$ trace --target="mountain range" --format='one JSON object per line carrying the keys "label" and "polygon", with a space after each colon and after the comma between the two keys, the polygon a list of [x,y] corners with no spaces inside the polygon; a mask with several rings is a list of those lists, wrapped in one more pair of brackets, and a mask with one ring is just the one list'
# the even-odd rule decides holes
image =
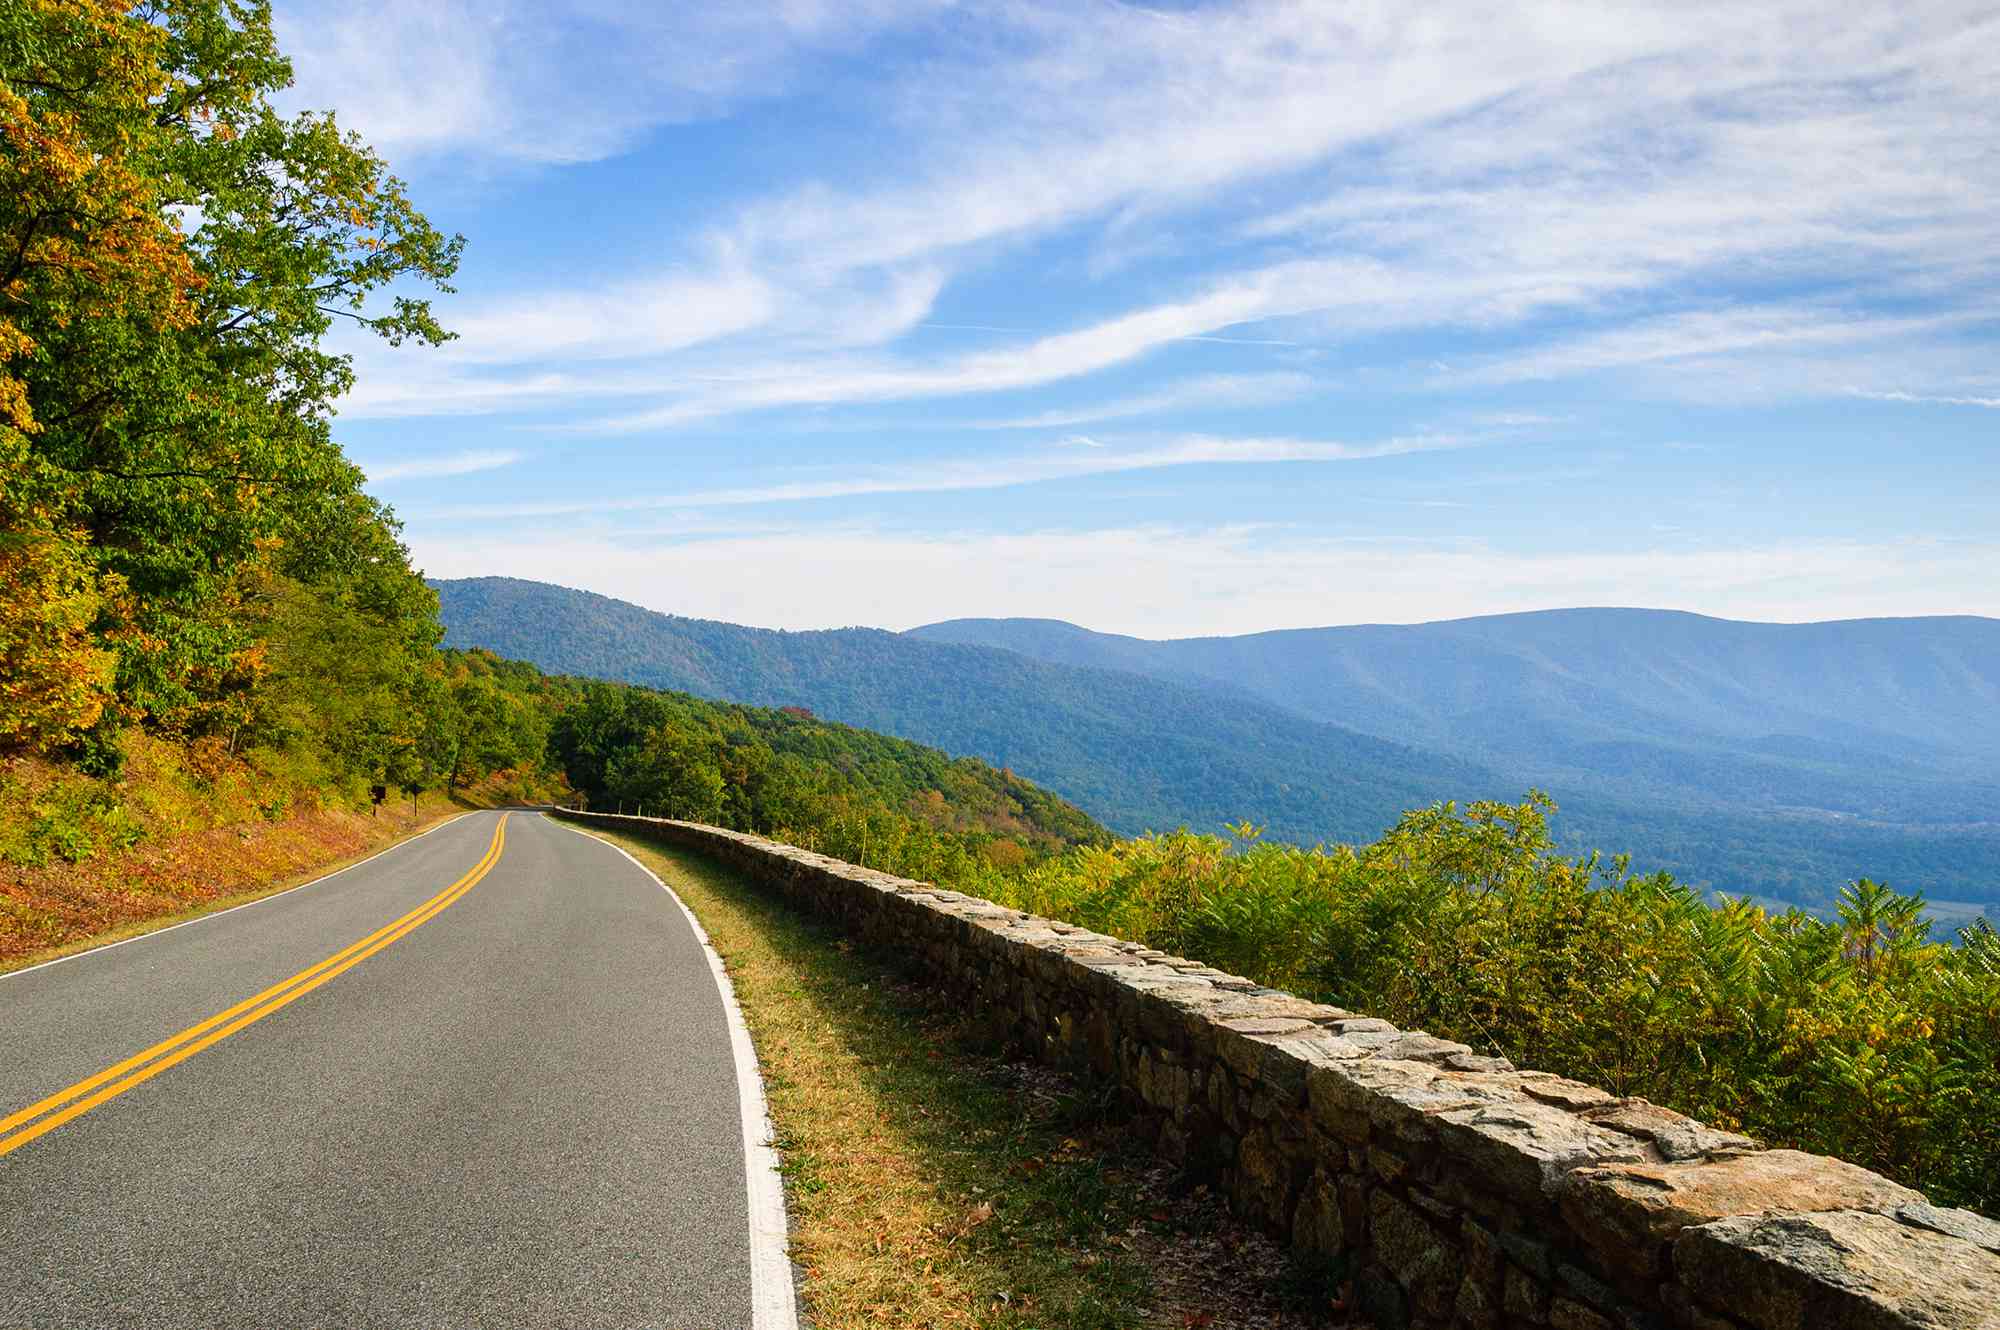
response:
{"label": "mountain range", "polygon": [[1302,716],[1474,760],[1549,785],[1581,785],[1640,799],[1928,824],[1991,822],[2000,803],[2000,620],[1968,617],[1857,620],[1800,624],[1744,623],[1678,612],[1631,609],[1571,609],[1426,623],[1305,629],[1229,637],[1157,641],[1103,634],[1051,619],[955,620],[911,630],[925,640],[1001,647],[1048,662],[1132,671],[1163,679],[1227,683]]}
{"label": "mountain range", "polygon": [[2000,620],[1936,618],[1795,625],[1750,624],[1654,610],[1577,609],[1402,626],[1337,627],[1166,642],[1102,634],[1054,620],[953,620],[899,633],[861,628],[790,633],[665,614],[586,592],[515,579],[436,581],[448,646],[481,646],[555,671],[617,679],[752,704],[805,706],[829,718],[987,759],[1061,793],[1119,832],[1253,821],[1278,837],[1305,842],[1372,840],[1404,809],[1444,799],[1518,798],[1532,785],[1557,797],[1564,843],[1613,851],[1714,888],[1822,908],[1844,881],[1866,875],[2000,916]]}

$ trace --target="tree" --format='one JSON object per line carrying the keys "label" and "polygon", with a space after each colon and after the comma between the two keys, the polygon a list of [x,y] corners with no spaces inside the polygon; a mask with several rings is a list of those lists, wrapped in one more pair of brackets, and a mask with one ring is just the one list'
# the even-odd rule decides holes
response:
{"label": "tree", "polygon": [[479,773],[513,764],[516,712],[504,694],[488,680],[467,676],[452,680],[443,687],[428,739],[432,767],[444,776],[447,792],[452,793]]}
{"label": "tree", "polygon": [[444,671],[434,649],[438,634],[432,593],[407,566],[407,558],[387,518],[357,519],[331,525],[325,537],[301,543],[309,558],[287,551],[249,576],[240,612],[243,627],[265,645],[256,686],[243,696],[248,710],[240,728],[228,731],[229,742],[313,755],[321,767],[313,773],[321,783],[401,783],[425,763],[419,748],[445,699]]}
{"label": "tree", "polygon": [[634,807],[642,804],[661,815],[692,821],[715,822],[723,805],[724,783],[714,747],[671,729],[658,729],[646,736],[642,743],[620,750],[608,764],[606,777],[610,795]]}
{"label": "tree", "polygon": [[99,576],[74,504],[76,485],[47,465],[48,444],[71,423],[66,397],[46,389],[53,377],[88,370],[70,362],[94,330],[120,325],[136,336],[163,337],[194,319],[190,297],[200,280],[162,208],[162,195],[137,146],[149,134],[153,100],[165,94],[166,78],[159,65],[165,33],[127,20],[115,5],[56,0],[26,0],[0,11],[0,573],[11,593],[0,615],[0,660],[6,709],[0,724],[0,746],[51,749],[71,740],[108,713],[114,661],[92,628],[121,598],[119,582]]}
{"label": "tree", "polygon": [[310,535],[368,544],[387,516],[360,493],[361,475],[331,440],[332,405],[353,381],[349,359],[321,345],[335,318],[344,318],[391,341],[443,342],[447,336],[421,298],[377,299],[394,282],[447,289],[463,242],[440,234],[417,212],[379,157],[326,114],[279,115],[270,98],[291,81],[263,0],[159,0],[130,7],[103,0],[17,0],[0,11],[0,167],[8,186],[0,206],[0,441],[8,452],[3,512],[14,527],[79,545],[98,596],[91,634],[117,657],[114,718],[129,714],[190,734],[239,728],[266,664],[246,602],[267,570],[312,581]]}

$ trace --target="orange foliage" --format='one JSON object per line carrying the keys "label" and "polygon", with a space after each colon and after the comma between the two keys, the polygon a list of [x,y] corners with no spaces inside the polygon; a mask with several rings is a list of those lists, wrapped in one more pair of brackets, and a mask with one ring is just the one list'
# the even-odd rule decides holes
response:
{"label": "orange foliage", "polygon": [[0,529],[0,586],[8,590],[0,599],[0,750],[16,747],[47,751],[94,724],[111,700],[115,657],[94,642],[89,629],[103,598],[96,592],[80,543],[46,529]]}
{"label": "orange foliage", "polygon": [[140,315],[159,328],[188,326],[195,318],[188,296],[200,283],[178,229],[161,214],[155,182],[139,155],[149,150],[150,102],[167,87],[160,61],[164,32],[129,15],[119,0],[21,0],[46,39],[29,47],[27,68],[5,70],[0,87],[0,200],[7,249],[0,253],[0,425],[29,433],[39,430],[23,381],[8,366],[36,352],[36,342],[19,321],[26,310],[58,327],[83,319]]}
{"label": "orange foliage", "polygon": [[[258,822],[200,829],[79,864],[55,863],[41,867],[0,866],[0,962],[18,960],[43,949],[78,942],[115,928],[154,919],[232,896],[265,889],[326,868],[335,861],[377,849],[418,824],[403,801],[381,816],[340,808],[308,808],[281,822]],[[428,805],[421,816],[425,822],[443,814],[443,809]]]}
{"label": "orange foliage", "polygon": [[64,530],[35,474],[26,439],[42,430],[19,366],[45,353],[30,328],[52,329],[100,318],[132,318],[158,329],[186,326],[194,316],[188,296],[200,283],[180,235],[160,210],[150,151],[150,102],[166,88],[159,62],[165,35],[114,0],[19,0],[25,8],[0,79],[0,582],[9,592],[0,605],[0,748],[50,750],[96,722],[110,702],[115,655],[91,638],[92,625],[122,598],[122,584],[96,575],[80,535]]}

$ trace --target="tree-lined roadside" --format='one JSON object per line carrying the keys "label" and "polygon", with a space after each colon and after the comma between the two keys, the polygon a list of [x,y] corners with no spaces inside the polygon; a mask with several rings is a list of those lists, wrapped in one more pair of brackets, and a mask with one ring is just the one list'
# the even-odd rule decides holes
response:
{"label": "tree-lined roadside", "polygon": [[326,113],[281,114],[273,102],[292,80],[262,0],[163,0],[134,7],[105,0],[22,0],[0,23],[0,357],[0,569],[21,592],[0,615],[0,655],[7,663],[0,745],[53,754],[109,774],[123,762],[122,733],[136,726],[235,756],[277,752],[311,776],[400,775],[418,749],[435,634],[434,599],[410,568],[390,513],[362,491],[363,475],[332,439],[333,405],[352,384],[350,360],[322,343],[337,318],[394,342],[446,340],[425,301],[403,293],[449,282],[461,244],[428,224],[382,160]]}

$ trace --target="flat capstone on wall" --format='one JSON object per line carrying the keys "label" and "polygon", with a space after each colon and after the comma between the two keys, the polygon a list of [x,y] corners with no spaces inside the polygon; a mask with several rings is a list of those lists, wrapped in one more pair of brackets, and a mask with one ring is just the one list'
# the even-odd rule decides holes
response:
{"label": "flat capstone on wall", "polygon": [[997,1037],[1028,1055],[1119,1086],[1159,1153],[1224,1190],[1237,1211],[1309,1255],[1332,1258],[1353,1274],[1358,1311],[1384,1330],[1554,1328],[1558,1330],[1832,1330],[2000,1328],[2000,1224],[1964,1210],[1934,1207],[1918,1192],[1836,1159],[1771,1148],[1651,1104],[1477,1054],[1466,1046],[1268,988],[1190,960],[757,837],[689,822],[558,811],[587,826],[628,831],[703,852],[870,944],[964,1000]]}

